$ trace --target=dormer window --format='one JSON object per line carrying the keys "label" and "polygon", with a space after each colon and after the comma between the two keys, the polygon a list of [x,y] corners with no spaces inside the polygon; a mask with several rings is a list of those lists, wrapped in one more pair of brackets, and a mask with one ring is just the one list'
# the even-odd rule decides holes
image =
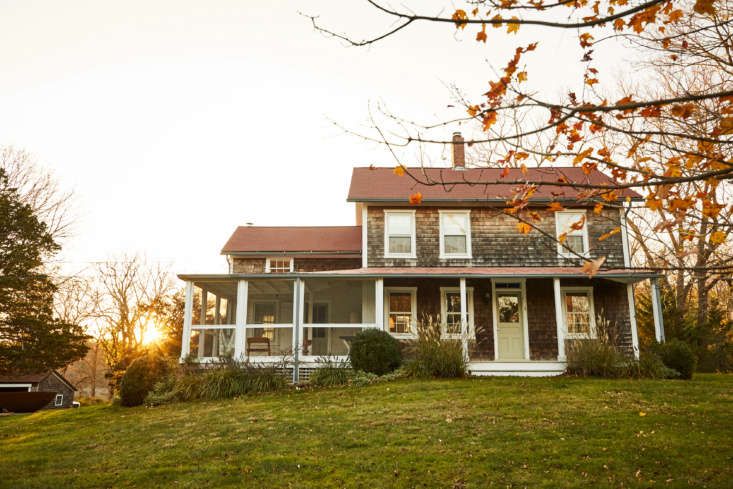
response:
{"label": "dormer window", "polygon": [[452,211],[440,211],[440,258],[471,258],[471,236],[470,211],[466,210]]}
{"label": "dormer window", "polygon": [[294,269],[293,258],[289,257],[268,257],[266,260],[265,272],[274,274],[279,273],[288,273],[293,272]]}
{"label": "dormer window", "polygon": [[415,219],[415,210],[407,210],[405,211],[385,211],[384,247],[385,253],[385,258],[416,258]]}
{"label": "dormer window", "polygon": [[556,237],[558,241],[558,252],[560,256],[571,257],[578,255],[587,255],[589,249],[586,216],[585,211],[559,211],[555,213],[556,223]]}

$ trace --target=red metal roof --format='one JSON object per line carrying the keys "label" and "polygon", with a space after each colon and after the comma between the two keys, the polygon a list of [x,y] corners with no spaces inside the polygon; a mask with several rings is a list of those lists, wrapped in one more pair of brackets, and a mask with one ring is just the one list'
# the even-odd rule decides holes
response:
{"label": "red metal roof", "polygon": [[235,253],[259,252],[292,253],[302,252],[329,253],[361,253],[361,226],[288,226],[274,227],[252,226],[241,226],[236,229],[222,249],[222,254]]}
{"label": "red metal roof", "polygon": [[[613,179],[595,169],[586,175],[581,167],[555,167],[527,168],[526,176],[519,168],[511,168],[505,177],[501,177],[502,168],[476,168],[464,169],[415,167],[406,169],[421,181],[439,182],[434,185],[418,183],[415,179],[407,174],[400,176],[394,174],[392,167],[355,167],[353,171],[348,197],[349,201],[364,201],[407,202],[409,195],[417,192],[421,192],[423,202],[474,201],[506,200],[514,194],[514,189],[522,182],[530,181],[555,182],[562,177],[573,183],[580,184],[613,185]],[[531,199],[536,201],[559,200],[575,200],[583,189],[559,186],[540,185]],[[628,188],[619,192],[620,196],[641,199],[639,194]],[[494,182],[508,182],[498,184]]]}

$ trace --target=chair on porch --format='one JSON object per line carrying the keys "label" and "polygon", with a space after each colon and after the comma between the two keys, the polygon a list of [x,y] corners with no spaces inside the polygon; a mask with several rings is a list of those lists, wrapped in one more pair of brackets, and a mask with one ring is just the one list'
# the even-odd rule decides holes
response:
{"label": "chair on porch", "polygon": [[247,339],[247,357],[253,352],[258,353],[267,353],[267,356],[271,356],[271,348],[270,339],[266,337],[251,337]]}

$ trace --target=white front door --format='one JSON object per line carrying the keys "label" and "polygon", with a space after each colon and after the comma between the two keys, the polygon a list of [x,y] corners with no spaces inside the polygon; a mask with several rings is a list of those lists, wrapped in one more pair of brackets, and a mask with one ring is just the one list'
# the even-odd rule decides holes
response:
{"label": "white front door", "polygon": [[522,313],[522,295],[521,291],[514,291],[510,292],[506,291],[496,292],[496,298],[498,350],[497,360],[524,360],[524,345]]}

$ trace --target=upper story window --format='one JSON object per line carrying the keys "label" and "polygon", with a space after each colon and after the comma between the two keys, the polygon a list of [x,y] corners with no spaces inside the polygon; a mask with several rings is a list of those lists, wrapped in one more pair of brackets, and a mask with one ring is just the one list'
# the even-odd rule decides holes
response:
{"label": "upper story window", "polygon": [[563,256],[587,255],[589,248],[586,215],[585,211],[559,211],[555,213],[556,223],[556,237],[558,240],[558,253]]}
{"label": "upper story window", "polygon": [[294,266],[293,262],[293,258],[285,257],[270,257],[266,259],[265,273],[288,273],[293,272]]}
{"label": "upper story window", "polygon": [[593,298],[593,291],[592,287],[561,288],[563,311],[567,332],[566,337],[573,339],[594,338],[597,336],[596,331]]}
{"label": "upper story window", "polygon": [[[461,339],[461,311],[460,288],[441,287],[441,313],[442,317],[441,324],[441,337],[445,339]],[[469,287],[466,290],[466,298],[467,302],[466,306],[468,325],[468,337],[471,338],[475,337],[474,328],[473,298],[473,288]]]}
{"label": "upper story window", "polygon": [[471,236],[470,211],[464,210],[458,211],[440,211],[440,258],[471,258]]}
{"label": "upper story window", "polygon": [[415,219],[415,214],[414,210],[399,211],[391,211],[385,211],[384,237],[385,236],[384,250],[386,258],[416,258]]}

